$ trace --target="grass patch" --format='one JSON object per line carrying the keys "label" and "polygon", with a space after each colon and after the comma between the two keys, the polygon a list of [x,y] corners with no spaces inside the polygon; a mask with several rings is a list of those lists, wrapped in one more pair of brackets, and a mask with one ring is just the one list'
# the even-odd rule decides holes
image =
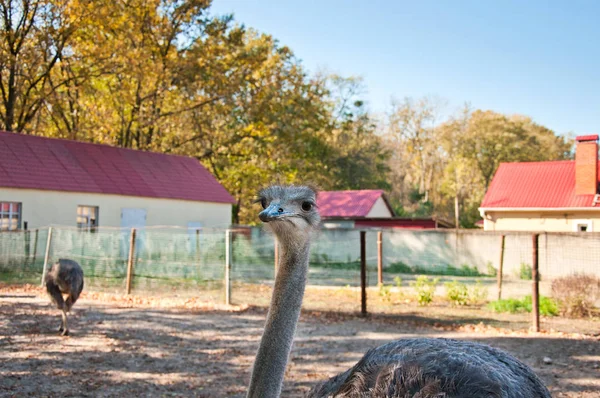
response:
{"label": "grass patch", "polygon": [[[310,262],[309,267],[317,268],[321,268],[341,270],[360,270],[360,263],[358,260],[353,262]],[[369,269],[373,269],[372,267],[368,267]]]}
{"label": "grass patch", "polygon": [[464,264],[459,267],[456,267],[452,265],[447,265],[444,267],[431,268],[419,266],[410,266],[402,262],[395,263],[392,263],[389,267],[385,269],[386,272],[395,273],[430,275],[457,276],[477,277],[482,276],[489,276],[486,274],[482,273],[474,266],[469,266],[468,264]]}
{"label": "grass patch", "polygon": [[411,286],[413,286],[417,294],[417,299],[418,303],[422,306],[429,305],[433,300],[434,295],[440,278],[436,278],[430,279],[425,275],[421,275],[416,278],[417,281],[411,282]]}
{"label": "grass patch", "polygon": [[[529,314],[532,310],[532,298],[530,294],[521,299],[504,299],[493,301],[488,304],[488,308],[495,312],[502,313],[502,312],[515,313],[528,312]],[[540,296],[540,304],[539,302],[540,315],[547,316],[557,316],[559,313],[558,306],[555,300],[548,297]]]}

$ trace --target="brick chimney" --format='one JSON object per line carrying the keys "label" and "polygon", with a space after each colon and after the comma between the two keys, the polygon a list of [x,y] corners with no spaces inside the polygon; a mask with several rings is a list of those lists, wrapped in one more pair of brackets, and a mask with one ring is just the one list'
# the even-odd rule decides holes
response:
{"label": "brick chimney", "polygon": [[576,172],[576,195],[595,195],[597,192],[597,180],[598,144],[598,135],[576,136],[576,154],[575,158]]}

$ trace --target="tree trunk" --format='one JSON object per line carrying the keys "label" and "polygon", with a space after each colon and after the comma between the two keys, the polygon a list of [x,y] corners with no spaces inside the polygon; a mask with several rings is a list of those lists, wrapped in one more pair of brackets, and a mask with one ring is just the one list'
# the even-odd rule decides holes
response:
{"label": "tree trunk", "polygon": [[6,105],[5,127],[6,131],[13,131],[14,127],[15,119],[16,96],[17,92],[16,87],[16,67],[15,62],[17,61],[13,59],[11,62],[8,81],[8,93]]}
{"label": "tree trunk", "polygon": [[459,229],[459,199],[458,194],[456,194],[454,200],[454,204],[455,222],[455,228]]}

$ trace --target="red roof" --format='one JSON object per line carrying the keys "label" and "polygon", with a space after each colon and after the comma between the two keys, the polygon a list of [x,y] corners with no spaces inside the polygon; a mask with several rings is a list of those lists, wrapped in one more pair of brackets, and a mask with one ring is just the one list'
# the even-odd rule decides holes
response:
{"label": "red roof", "polygon": [[109,194],[226,203],[235,203],[234,199],[209,171],[193,158],[173,155],[169,155],[66,140],[48,138],[0,131],[0,187]]}
{"label": "red roof", "polygon": [[344,191],[323,191],[318,193],[317,204],[321,217],[328,218],[343,218],[366,217],[377,200],[382,197],[393,216],[393,212],[385,198],[383,190],[348,190]]}
{"label": "red roof", "polygon": [[594,195],[575,195],[575,161],[548,161],[544,162],[503,163],[498,168],[481,205],[482,208],[559,208],[592,207]]}

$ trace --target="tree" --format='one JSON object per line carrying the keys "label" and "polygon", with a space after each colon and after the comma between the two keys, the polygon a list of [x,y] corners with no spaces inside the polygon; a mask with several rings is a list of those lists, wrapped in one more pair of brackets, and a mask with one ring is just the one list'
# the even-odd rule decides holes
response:
{"label": "tree", "polygon": [[329,75],[324,78],[324,84],[328,86],[329,107],[332,115],[331,122],[324,141],[330,146],[328,163],[333,170],[334,180],[331,189],[358,189],[375,188],[390,189],[388,179],[389,167],[387,163],[390,153],[384,146],[381,138],[376,133],[378,127],[367,111],[364,103],[360,98],[363,88],[361,78],[344,78],[337,75]]}
{"label": "tree", "polygon": [[485,191],[489,186],[490,182],[500,163],[506,162],[557,160],[567,158],[570,152],[570,143],[565,138],[556,136],[553,131],[533,123],[529,118],[517,116],[510,117],[490,111],[478,111],[474,111],[469,121],[466,131],[462,134],[458,151],[464,158],[474,160],[483,180]]}
{"label": "tree", "polygon": [[427,203],[436,201],[434,187],[443,167],[442,161],[443,156],[437,128],[444,103],[441,99],[424,97],[420,99],[405,98],[402,102],[394,101],[392,105],[392,110],[388,117],[385,136],[387,146],[392,153],[390,161],[391,177],[393,189],[391,199],[398,203],[398,207],[408,207],[415,211],[423,207],[418,213],[425,214],[430,207]]}
{"label": "tree", "polygon": [[0,93],[2,97],[2,106],[0,110],[0,128],[9,131],[26,131],[43,106],[48,95],[71,81],[72,76],[65,76],[61,79],[51,80],[51,74],[63,60],[69,57],[68,45],[81,19],[81,14],[71,8],[71,2],[64,0],[0,0]]}

